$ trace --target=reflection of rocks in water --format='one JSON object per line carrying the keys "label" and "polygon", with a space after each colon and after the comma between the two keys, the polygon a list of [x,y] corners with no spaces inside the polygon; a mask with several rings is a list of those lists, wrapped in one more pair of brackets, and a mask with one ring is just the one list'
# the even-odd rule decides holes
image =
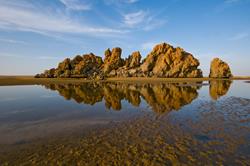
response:
{"label": "reflection of rocks in water", "polygon": [[159,83],[154,84],[146,83],[140,83],[136,84],[126,83],[110,82],[106,83],[96,82],[90,82],[76,85],[70,84],[58,84],[46,85],[47,88],[58,91],[60,95],[64,96],[66,100],[73,99],[79,103],[90,104],[92,105],[103,100],[104,98],[106,108],[116,110],[122,110],[122,99],[127,101],[134,106],[138,107],[141,102],[141,96],[152,109],[154,111],[160,113],[168,112],[172,110],[179,110],[183,106],[192,102],[198,95],[197,90],[200,87],[191,85],[185,86],[181,86],[181,84]]}
{"label": "reflection of rocks in water", "polygon": [[45,87],[53,90],[57,90],[61,96],[68,100],[73,99],[78,103],[82,103],[94,105],[96,103],[102,101],[103,95],[103,91],[102,86],[101,88],[99,84],[89,83],[84,83],[83,85],[65,84],[53,84],[45,85]]}
{"label": "reflection of rocks in water", "polygon": [[212,80],[209,82],[210,84],[209,90],[211,98],[215,100],[219,99],[220,97],[226,95],[226,94],[228,91],[232,82],[233,81],[227,80]]}
{"label": "reflection of rocks in water", "polygon": [[142,96],[152,108],[155,111],[160,113],[167,112],[173,110],[178,110],[183,106],[190,103],[198,96],[197,89],[196,87],[192,87],[188,86],[184,87],[180,86],[176,86],[176,84],[161,84],[157,86],[150,85],[141,89],[141,92]]}

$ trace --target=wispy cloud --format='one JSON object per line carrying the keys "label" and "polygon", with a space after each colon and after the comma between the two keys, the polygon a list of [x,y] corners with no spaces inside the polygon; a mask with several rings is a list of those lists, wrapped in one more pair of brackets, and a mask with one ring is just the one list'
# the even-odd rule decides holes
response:
{"label": "wispy cloud", "polygon": [[103,0],[105,4],[109,5],[113,4],[117,5],[128,4],[133,4],[139,1],[140,0]]}
{"label": "wispy cloud", "polygon": [[83,1],[79,0],[59,0],[61,3],[65,5],[65,7],[71,10],[82,11],[86,10],[90,10],[91,8],[91,4],[88,2]]}
{"label": "wispy cloud", "polygon": [[68,33],[72,34],[75,33],[92,35],[96,36],[100,35],[117,34],[125,33],[126,31],[118,29],[113,28],[101,27],[92,26],[87,24],[82,21],[73,20],[62,13],[62,12],[58,13],[38,10],[28,9],[11,5],[7,5],[1,1],[0,2],[0,27],[1,29],[21,31],[28,31],[42,34],[53,33]]}
{"label": "wispy cloud", "polygon": [[160,14],[155,14],[153,15],[149,13],[151,12],[140,10],[139,11],[131,13],[123,14],[123,21],[124,25],[130,28],[138,28],[142,29],[146,31],[152,30],[159,27],[164,25],[167,21],[165,18],[158,18],[156,17]]}
{"label": "wispy cloud", "polygon": [[124,19],[125,26],[126,24],[129,27],[133,27],[143,22],[147,14],[143,11],[141,10],[136,12],[130,13],[128,13],[123,15]]}
{"label": "wispy cloud", "polygon": [[124,0],[128,3],[135,3],[139,1],[140,0]]}
{"label": "wispy cloud", "polygon": [[0,57],[8,57],[12,58],[13,56],[13,58],[20,57],[20,58],[24,56],[19,56],[14,54],[6,53],[1,52],[0,55]]}
{"label": "wispy cloud", "polygon": [[10,39],[0,38],[0,42],[8,43],[15,44],[25,44],[25,45],[29,43],[23,41],[15,40]]}
{"label": "wispy cloud", "polygon": [[8,58],[19,58],[23,59],[25,58],[29,59],[44,60],[57,60],[62,59],[61,57],[49,56],[27,56],[19,54],[5,53],[0,53],[0,57],[5,58],[3,57]]}
{"label": "wispy cloud", "polygon": [[235,36],[229,38],[229,40],[236,41],[237,40],[241,40],[249,37],[250,35],[247,33],[238,33],[240,34],[236,34]]}

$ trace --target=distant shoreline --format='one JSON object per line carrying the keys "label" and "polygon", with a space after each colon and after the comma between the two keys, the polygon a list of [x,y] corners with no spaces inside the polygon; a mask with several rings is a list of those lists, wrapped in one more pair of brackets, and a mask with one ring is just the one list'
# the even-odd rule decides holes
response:
{"label": "distant shoreline", "polygon": [[201,78],[161,78],[141,77],[131,77],[123,78],[125,77],[118,78],[120,77],[109,78],[105,80],[89,80],[73,78],[34,78],[34,76],[0,76],[0,86],[19,85],[35,85],[39,84],[60,83],[74,83],[95,82],[111,82],[115,81],[117,82],[140,83],[149,82],[147,83],[154,82],[171,82],[169,83],[178,82],[198,82],[202,81],[219,80],[250,80],[250,76],[238,76],[227,79],[221,79],[205,77]]}

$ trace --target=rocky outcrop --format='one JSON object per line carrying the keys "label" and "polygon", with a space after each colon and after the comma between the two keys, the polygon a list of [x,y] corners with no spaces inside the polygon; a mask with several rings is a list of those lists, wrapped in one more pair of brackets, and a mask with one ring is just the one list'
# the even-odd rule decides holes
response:
{"label": "rocky outcrop", "polygon": [[199,68],[198,70],[199,62],[199,61],[193,57],[193,55],[184,51],[183,49],[179,47],[175,48],[169,44],[163,43],[162,44],[156,45],[153,50],[146,58],[141,66],[141,68],[142,72],[147,73],[153,72],[150,74],[158,77],[168,77],[177,78],[182,77],[180,78],[187,77],[202,77],[202,72]]}
{"label": "rocky outcrop", "polygon": [[230,69],[229,65],[225,62],[218,58],[214,58],[211,63],[210,70],[210,72],[209,77],[214,78],[229,78],[233,76]]}
{"label": "rocky outcrop", "polygon": [[110,50],[111,49],[109,49],[105,51],[105,55],[103,71],[106,75],[107,74],[113,70],[119,69],[118,68],[123,66],[124,62],[125,61],[121,58],[122,50],[122,49],[118,47],[112,49],[112,53]]}
{"label": "rocky outcrop", "polygon": [[82,60],[83,62],[83,56],[78,55],[74,57],[70,62],[72,68],[76,68],[74,67],[81,62]]}
{"label": "rocky outcrop", "polygon": [[68,72],[72,69],[71,65],[70,61],[71,62],[69,58],[66,58],[66,59],[59,63],[57,68],[55,72],[55,77],[70,77],[70,72]]}
{"label": "rocky outcrop", "polygon": [[125,60],[125,66],[128,68],[133,68],[138,67],[140,66],[141,56],[140,52],[138,51],[134,52]]}
{"label": "rocky outcrop", "polygon": [[[199,62],[192,54],[185,51],[179,47],[176,48],[166,43],[162,43],[155,46],[145,59],[141,61],[141,55],[139,51],[135,51],[124,60],[121,55],[122,55],[122,49],[118,47],[111,49],[113,50],[107,49],[104,53],[104,60],[100,57],[93,54],[93,53],[82,55],[84,56],[78,55],[71,60],[67,58],[63,61],[59,63],[57,68],[53,68],[35,76],[37,78],[45,77],[48,78],[78,78],[93,79],[102,80],[108,77],[153,77],[176,78],[195,78],[202,77],[202,71],[198,68],[200,64]],[[228,78],[232,76],[231,71],[228,65],[224,62],[217,58],[212,61],[211,66],[210,77],[217,78]]]}
{"label": "rocky outcrop", "polygon": [[99,74],[101,71],[101,67],[103,63],[102,58],[93,54],[94,53],[89,53],[91,54],[86,54],[82,56],[82,60],[79,61],[75,66],[73,70],[72,74],[76,76],[78,75],[82,75],[84,77],[89,77],[94,75],[94,73]]}
{"label": "rocky outcrop", "polygon": [[97,56],[92,53],[88,54],[86,54],[82,56],[78,55],[71,60],[68,58],[59,63],[57,69],[53,68],[49,70],[45,70],[43,74],[38,74],[34,77],[39,78],[44,78],[42,77],[49,78],[90,78],[94,78],[103,79],[102,68],[103,62],[101,57]]}

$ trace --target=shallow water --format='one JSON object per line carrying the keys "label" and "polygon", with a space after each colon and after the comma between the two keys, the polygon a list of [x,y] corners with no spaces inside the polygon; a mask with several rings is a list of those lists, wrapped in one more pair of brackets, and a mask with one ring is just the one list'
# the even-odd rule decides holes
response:
{"label": "shallow water", "polygon": [[0,86],[0,163],[13,165],[26,164],[54,164],[107,165],[177,165],[185,164],[190,165],[249,165],[250,161],[250,84],[243,81],[216,81],[209,82],[187,83],[125,83],[119,82],[68,84],[56,84],[17,86]]}

